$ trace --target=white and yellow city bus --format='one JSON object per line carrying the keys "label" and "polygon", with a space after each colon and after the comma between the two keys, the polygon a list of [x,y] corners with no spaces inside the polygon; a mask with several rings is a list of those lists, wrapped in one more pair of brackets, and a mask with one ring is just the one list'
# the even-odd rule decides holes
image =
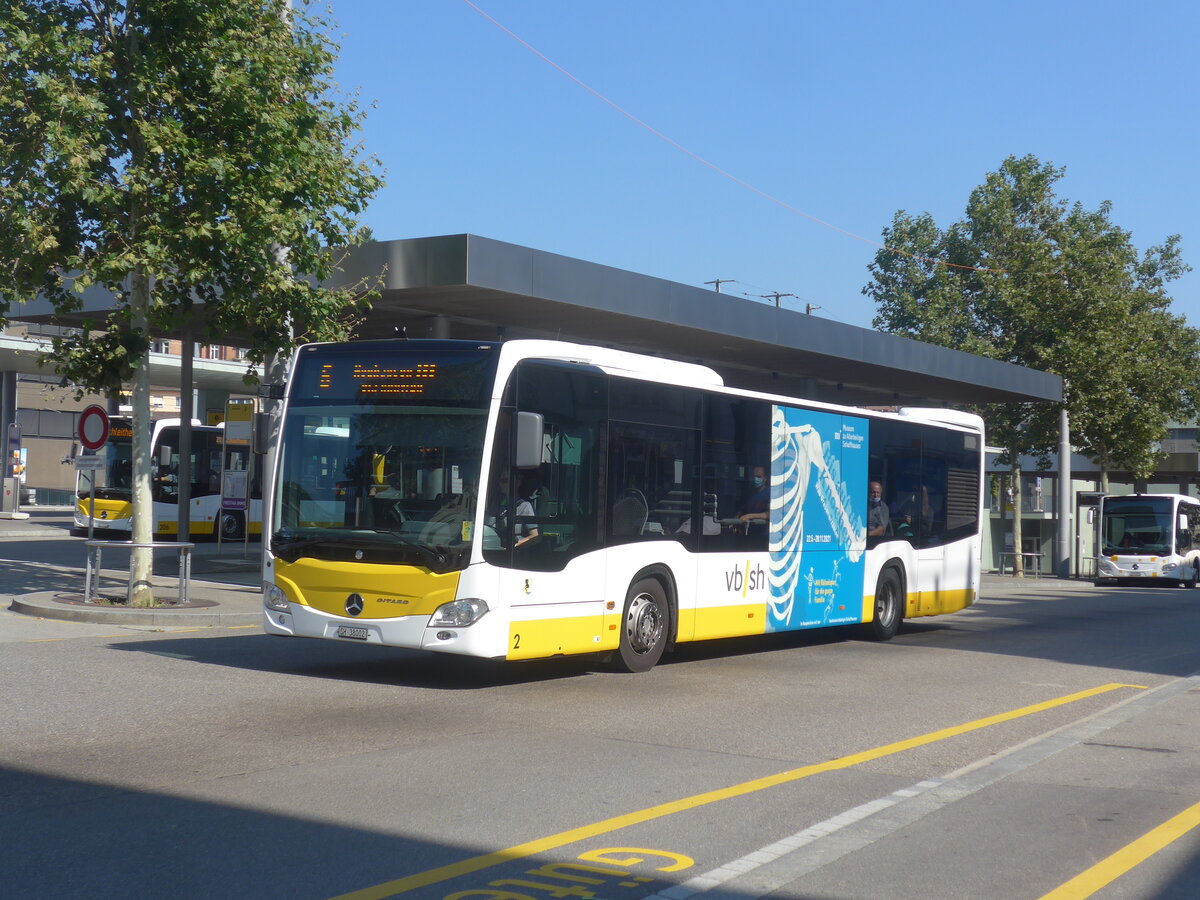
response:
{"label": "white and yellow city bus", "polygon": [[[252,484],[251,497],[245,510],[230,511],[221,509],[221,484],[223,455],[227,466],[257,470],[249,447],[230,448],[225,455],[222,425],[203,425],[193,418],[191,439],[190,534],[194,537],[214,537],[219,533],[225,539],[242,538],[248,517],[251,535],[261,533],[262,503],[260,485]],[[79,471],[76,478],[76,503],[73,524],[78,531],[87,530],[89,523],[91,479],[95,475],[95,512],[92,523],[96,532],[128,535],[132,529],[132,419],[128,416],[111,416],[108,442],[96,453],[104,459],[100,469]],[[180,418],[162,418],[154,421],[152,436],[152,488],[154,523],[152,530],[157,537],[178,535],[179,446]]]}
{"label": "white and yellow city bus", "polygon": [[[978,594],[981,566],[983,421],[973,415],[937,408],[880,413],[728,388],[709,368],[602,348],[549,341],[471,342],[396,340],[303,346],[294,358],[277,445],[270,532],[265,549],[264,626],[269,634],[361,642],[509,660],[589,653],[606,654],[627,671],[647,671],[676,643],[827,626],[855,625],[875,640],[892,638],[904,618],[948,613],[972,605]],[[867,511],[870,482],[880,483],[883,507]]]}
{"label": "white and yellow city bus", "polygon": [[1129,583],[1150,580],[1195,587],[1200,576],[1200,498],[1176,494],[1134,494],[1130,495],[1107,495],[1101,498],[1101,554],[1097,562],[1097,583]]}

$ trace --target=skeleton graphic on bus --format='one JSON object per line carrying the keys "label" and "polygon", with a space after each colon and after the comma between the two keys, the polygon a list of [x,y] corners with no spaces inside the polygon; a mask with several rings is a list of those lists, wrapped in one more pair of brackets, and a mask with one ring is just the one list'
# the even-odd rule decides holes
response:
{"label": "skeleton graphic on bus", "polygon": [[866,505],[867,419],[776,405],[773,409],[772,434],[772,491],[769,547],[770,553],[768,631],[861,621],[861,608],[852,604],[848,609],[838,607],[839,585],[843,579],[861,580],[866,529],[860,510]]}

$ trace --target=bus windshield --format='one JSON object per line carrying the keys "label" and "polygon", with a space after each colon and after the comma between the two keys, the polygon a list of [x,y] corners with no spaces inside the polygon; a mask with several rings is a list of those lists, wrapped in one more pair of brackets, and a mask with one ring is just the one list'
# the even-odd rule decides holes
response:
{"label": "bus windshield", "polygon": [[1128,555],[1141,554],[1164,555],[1172,552],[1174,527],[1173,522],[1173,503],[1171,498],[1142,497],[1126,499],[1118,498],[1106,498],[1104,504],[1103,527],[1103,555]]}
{"label": "bus windshield", "polygon": [[[132,495],[132,425],[129,419],[114,416],[110,420],[109,440],[95,454],[103,458],[102,468],[94,470],[81,470],[77,482],[78,496],[86,501],[91,488],[91,477],[95,476],[95,495],[97,499],[116,500],[130,500]],[[83,450],[84,455],[92,455],[92,451]]]}
{"label": "bus windshield", "polygon": [[362,342],[349,348],[333,347],[297,359],[283,431],[271,541],[272,550],[286,562],[305,556],[322,559],[413,564],[444,572],[465,566],[473,532],[494,360],[491,348],[423,352],[418,346],[408,351],[396,342]]}

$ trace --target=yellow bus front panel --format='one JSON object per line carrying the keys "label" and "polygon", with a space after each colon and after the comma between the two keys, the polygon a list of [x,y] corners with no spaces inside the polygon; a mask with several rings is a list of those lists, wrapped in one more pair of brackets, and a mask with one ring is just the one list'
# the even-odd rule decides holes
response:
{"label": "yellow bus front panel", "polygon": [[460,576],[459,572],[435,573],[415,566],[351,563],[303,558],[291,563],[275,559],[275,582],[293,601],[331,615],[352,618],[346,611],[347,598],[356,594],[362,598],[362,609],[355,618],[383,619],[417,615],[428,616],[443,604],[455,599]]}

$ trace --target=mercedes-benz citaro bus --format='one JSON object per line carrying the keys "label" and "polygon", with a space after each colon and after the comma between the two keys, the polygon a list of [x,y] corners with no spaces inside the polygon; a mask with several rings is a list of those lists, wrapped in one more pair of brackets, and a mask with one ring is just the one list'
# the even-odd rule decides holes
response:
{"label": "mercedes-benz citaro bus", "polygon": [[[295,355],[282,414],[264,570],[264,625],[266,632],[510,660],[596,653],[633,672],[651,669],[669,647],[682,642],[854,624],[872,638],[889,640],[905,618],[953,612],[973,604],[980,585],[983,429],[979,417],[945,409],[906,409],[890,414],[731,389],[709,368],[603,348],[550,341],[482,342],[395,340],[301,346]],[[875,482],[882,497],[869,509],[867,484]]]}
{"label": "mercedes-benz citaro bus", "polygon": [[1190,496],[1174,494],[1135,494],[1131,495],[1107,495],[1101,498],[1101,554],[1097,561],[1097,583],[1127,583],[1155,579],[1159,581],[1195,587],[1200,576],[1200,500]]}
{"label": "mercedes-benz citaro bus", "polygon": [[[132,417],[122,415],[110,417],[109,439],[97,453],[104,459],[100,469],[80,469],[76,477],[75,530],[82,532],[88,528],[91,505],[91,477],[95,477],[95,503],[92,524],[96,533],[128,535],[132,529],[132,456],[133,436]],[[221,508],[221,474],[223,454],[223,425],[203,425],[193,418],[191,439],[190,534],[194,537],[216,537],[219,529],[223,539],[243,538],[248,511],[250,534],[257,535],[261,530],[262,503],[260,486],[252,481],[248,510],[224,512]],[[180,462],[180,418],[162,418],[154,421],[151,442],[151,476],[154,522],[152,530],[156,536],[177,536],[179,518],[178,493]],[[258,471],[248,447],[230,448],[228,464]]]}

